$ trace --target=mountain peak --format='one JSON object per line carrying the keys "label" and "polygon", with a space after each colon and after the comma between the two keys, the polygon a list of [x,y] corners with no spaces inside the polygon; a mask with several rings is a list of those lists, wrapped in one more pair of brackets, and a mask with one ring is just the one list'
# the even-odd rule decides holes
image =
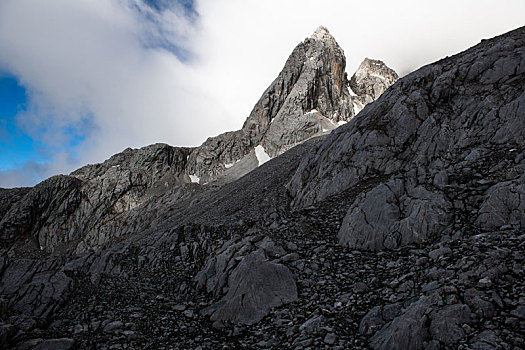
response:
{"label": "mountain peak", "polygon": [[319,40],[335,40],[326,27],[325,27],[321,25],[315,30],[311,37],[312,39]]}

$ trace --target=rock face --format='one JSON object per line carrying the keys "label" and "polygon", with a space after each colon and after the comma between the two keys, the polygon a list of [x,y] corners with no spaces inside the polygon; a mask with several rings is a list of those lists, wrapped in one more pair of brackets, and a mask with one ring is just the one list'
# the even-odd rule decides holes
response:
{"label": "rock face", "polygon": [[383,61],[366,58],[360,65],[358,69],[349,81],[349,86],[352,92],[351,94],[353,102],[359,106],[360,106],[360,110],[367,104],[374,101],[381,96],[386,89],[395,83],[399,78],[396,72],[385,65]]}
{"label": "rock face", "polygon": [[9,244],[21,237],[28,237],[38,240],[39,247],[54,246],[69,240],[75,236],[75,230],[71,226],[71,220],[81,203],[81,190],[82,182],[75,178],[67,176],[55,176],[39,184],[30,190],[15,204],[7,211],[0,222],[0,236],[3,244]]}
{"label": "rock face", "polygon": [[237,242],[229,241],[213,256],[209,259],[205,266],[196,276],[199,288],[215,295],[222,295],[224,290],[229,290],[219,302],[209,308],[205,313],[211,315],[211,321],[226,321],[238,324],[252,324],[257,322],[267,315],[271,308],[297,300],[297,290],[295,282],[289,269],[283,265],[267,261],[267,257],[279,257],[286,254],[283,248],[277,245],[268,237],[254,236],[250,235]]}
{"label": "rock face", "polygon": [[267,315],[271,308],[278,307],[284,304],[297,300],[297,292],[295,282],[289,269],[282,265],[268,262],[261,253],[255,252],[245,257],[235,270],[232,273],[229,279],[229,291],[219,303],[221,304],[211,316],[211,321],[228,321],[239,324],[252,324],[257,322]]}
{"label": "rock face", "polygon": [[[270,157],[275,157],[296,145],[312,137],[334,129],[339,125],[352,119],[357,112],[350,96],[345,70],[346,60],[343,51],[325,27],[319,27],[312,36],[301,43],[295,48],[278,77],[271,84],[254,107],[241,130],[220,135],[209,139],[190,155],[188,172],[206,180],[224,171],[225,165],[232,165],[251,153],[258,145]],[[397,80],[397,74],[380,62],[366,59],[353,78],[359,88],[354,94],[359,108],[376,99],[385,89]]]}
{"label": "rock face", "polygon": [[365,179],[371,184],[354,197],[339,233],[340,243],[351,247],[370,249],[394,248],[409,243],[420,243],[434,239],[444,234],[453,234],[458,228],[456,223],[465,220],[476,230],[485,231],[509,225],[515,228],[525,228],[523,211],[525,203],[524,181],[525,97],[523,86],[525,67],[522,37],[516,32],[507,36],[482,43],[466,52],[425,67],[405,77],[373,103],[365,108],[353,122],[338,129],[312,154],[303,161],[289,185],[296,208],[301,208],[341,192],[358,187]]}

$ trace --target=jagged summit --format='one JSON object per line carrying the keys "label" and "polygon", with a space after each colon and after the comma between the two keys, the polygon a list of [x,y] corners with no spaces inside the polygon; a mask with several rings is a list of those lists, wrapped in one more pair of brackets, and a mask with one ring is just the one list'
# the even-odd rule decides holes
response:
{"label": "jagged summit", "polygon": [[334,40],[335,42],[335,38],[332,36],[327,28],[321,25],[321,26],[318,27],[311,36],[312,39],[319,40]]}
{"label": "jagged summit", "polygon": [[349,84],[353,98],[353,102],[361,107],[377,99],[389,87],[396,82],[399,78],[398,74],[392,69],[387,66],[383,61],[373,59],[365,58],[355,73],[350,79]]}
{"label": "jagged summit", "polygon": [[[365,104],[376,98],[380,94],[374,93],[373,98],[363,95],[358,99],[351,98],[345,75],[346,59],[343,50],[325,27],[320,26],[311,37],[304,40],[293,51],[276,80],[269,86],[255,106],[240,131],[227,133],[210,139],[192,153],[189,160],[189,172],[207,181],[224,171],[225,164],[236,163],[252,153],[256,147],[261,147],[268,156],[274,157],[310,138],[332,130],[353,118]],[[368,90],[362,89],[366,95]],[[391,79],[386,80],[389,84]]]}

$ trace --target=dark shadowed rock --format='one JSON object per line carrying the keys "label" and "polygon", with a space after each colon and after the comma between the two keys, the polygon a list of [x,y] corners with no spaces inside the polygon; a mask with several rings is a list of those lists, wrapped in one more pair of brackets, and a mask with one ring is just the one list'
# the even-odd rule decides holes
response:
{"label": "dark shadowed rock", "polygon": [[431,323],[429,328],[432,338],[439,341],[444,344],[450,345],[456,343],[461,339],[465,337],[465,333],[462,327],[463,324],[471,322],[471,312],[469,306],[462,304],[455,304],[453,305],[448,305],[430,315]]}
{"label": "dark shadowed rock", "polygon": [[3,244],[7,245],[23,237],[29,237],[34,238],[42,249],[48,246],[55,246],[78,237],[79,233],[72,223],[75,211],[79,208],[81,201],[81,190],[82,182],[74,177],[60,175],[49,178],[31,189],[6,212],[0,223],[0,238]]}
{"label": "dark shadowed rock", "polygon": [[375,349],[408,349],[422,349],[424,341],[429,337],[427,325],[428,316],[427,315],[428,310],[439,302],[439,296],[435,295],[423,297],[408,307],[404,313],[389,323],[379,331],[375,333],[371,340],[371,346]]}
{"label": "dark shadowed rock", "polygon": [[45,340],[40,343],[31,349],[34,350],[68,350],[73,348],[74,344],[74,340],[70,338],[62,338],[58,339],[53,339]]}

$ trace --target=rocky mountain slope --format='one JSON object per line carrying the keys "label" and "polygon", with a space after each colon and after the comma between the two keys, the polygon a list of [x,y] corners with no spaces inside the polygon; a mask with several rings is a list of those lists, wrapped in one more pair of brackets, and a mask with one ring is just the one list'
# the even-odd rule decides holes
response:
{"label": "rocky mountain slope", "polygon": [[326,28],[320,26],[314,34],[296,47],[279,75],[264,93],[245,122],[242,129],[210,138],[202,145],[193,149],[157,144],[136,150],[128,149],[99,164],[89,165],[75,171],[71,175],[51,178],[30,190],[19,190],[17,194],[28,192],[25,199],[18,195],[10,195],[0,218],[0,240],[4,248],[9,248],[14,243],[24,249],[31,247],[49,252],[84,251],[101,247],[116,237],[139,232],[150,224],[145,220],[141,220],[142,215],[128,212],[168,192],[171,200],[189,196],[200,190],[188,184],[213,182],[217,185],[227,183],[239,178],[271,158],[308,139],[330,131],[354,117],[356,102],[361,106],[374,100],[380,95],[380,91],[397,80],[397,74],[381,62],[365,60],[352,79],[360,84],[359,93],[350,98],[345,69],[346,61],[342,50]]}
{"label": "rocky mountain slope", "polygon": [[[525,254],[525,134],[525,26],[423,68],[399,80],[349,122],[330,133],[308,139],[235,180],[169,186],[134,208],[119,213],[104,248],[72,254],[49,254],[20,245],[5,251],[0,259],[0,345],[24,349],[66,348],[209,348],[232,347],[262,348],[487,349],[520,349],[525,341]],[[18,198],[1,205],[4,218],[23,202],[20,212],[37,221],[8,221],[16,227],[34,227],[34,222],[44,222],[50,233],[64,222],[48,219],[57,211],[62,218],[79,205],[75,200],[89,177],[96,179],[120,166],[130,173],[123,178],[140,178],[145,188],[132,188],[131,194],[166,184],[165,174],[180,182],[189,182],[188,165],[174,165],[170,159],[192,162],[192,154],[200,149],[171,151],[168,147],[157,166],[144,165],[145,173],[127,167],[124,160],[80,169],[76,176],[52,178],[32,189],[3,190],[0,196]],[[373,61],[368,59],[362,66],[370,74],[357,74],[348,82],[347,107],[382,91],[385,87]],[[295,97],[281,105],[304,109],[296,115],[300,120],[312,106],[325,118],[337,118],[333,103],[299,106]],[[246,150],[261,146],[270,153],[271,138],[258,127],[246,129],[258,137]],[[323,28],[299,46],[309,47],[326,36]],[[82,242],[96,247],[104,232],[100,230]],[[38,197],[38,193],[55,193],[57,185],[73,195]],[[291,96],[305,96],[300,84],[290,89]],[[216,138],[215,148],[221,148],[228,135]],[[280,109],[273,115],[274,123],[284,118]],[[322,70],[322,80],[337,70]],[[143,154],[128,164],[142,161]],[[294,143],[284,143],[281,152]],[[214,164],[233,161],[225,158]]]}

